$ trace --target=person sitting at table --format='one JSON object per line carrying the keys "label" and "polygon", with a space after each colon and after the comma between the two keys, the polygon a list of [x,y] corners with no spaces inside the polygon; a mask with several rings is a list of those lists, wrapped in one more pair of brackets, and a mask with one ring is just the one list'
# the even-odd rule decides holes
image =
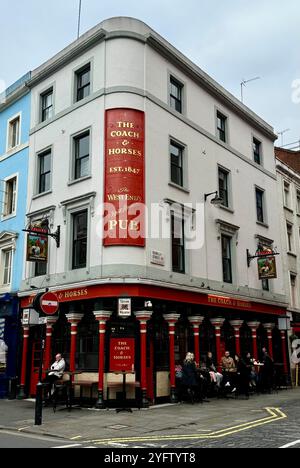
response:
{"label": "person sitting at table", "polygon": [[234,360],[231,356],[229,351],[226,351],[224,356],[221,361],[221,366],[223,374],[223,383],[225,387],[225,388],[230,387],[232,387],[232,393],[236,392],[236,370],[237,372],[236,366]]}
{"label": "person sitting at table", "polygon": [[206,360],[206,366],[210,373],[211,381],[216,384],[217,388],[220,388],[223,380],[223,375],[217,371],[217,369],[213,359],[213,355],[212,352],[208,352]]}
{"label": "person sitting at table", "polygon": [[54,363],[52,364],[51,369],[47,376],[45,380],[45,382],[49,384],[50,390],[50,394],[52,393],[53,385],[56,381],[60,380],[63,377],[66,366],[66,363],[64,359],[61,354],[57,354],[55,359],[56,359]]}

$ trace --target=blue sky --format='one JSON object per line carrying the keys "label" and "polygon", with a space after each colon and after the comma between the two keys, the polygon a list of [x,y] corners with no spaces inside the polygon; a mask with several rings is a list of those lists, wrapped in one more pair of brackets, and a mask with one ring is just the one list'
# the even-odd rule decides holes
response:
{"label": "blue sky", "polygon": [[[197,0],[152,0],[147,2],[140,0],[111,0],[107,2],[96,0],[82,0],[82,19],[81,32],[84,32],[103,20],[113,16],[133,16],[146,22],[232,93],[240,97],[240,80],[261,76],[260,80],[248,84],[245,90],[245,104],[274,126],[276,131],[291,129],[284,136],[284,143],[300,140],[300,104],[292,101],[292,84],[296,79],[300,80],[300,4],[299,0]],[[77,31],[77,22],[78,0],[0,0],[0,88],[15,81],[29,70],[38,66],[75,39]]]}

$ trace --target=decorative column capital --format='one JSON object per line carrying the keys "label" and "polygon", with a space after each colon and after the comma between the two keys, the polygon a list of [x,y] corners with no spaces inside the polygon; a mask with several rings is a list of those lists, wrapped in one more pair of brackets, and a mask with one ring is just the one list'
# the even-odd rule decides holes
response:
{"label": "decorative column capital", "polygon": [[48,328],[49,326],[49,328],[53,326],[58,320],[59,317],[57,316],[50,316],[52,317],[47,317],[47,322],[46,324]]}
{"label": "decorative column capital", "polygon": [[102,310],[104,311],[95,311],[93,312],[96,320],[100,322],[104,322],[108,321],[111,317],[112,313],[112,311],[106,311]]}
{"label": "decorative column capital", "polygon": [[166,321],[170,324],[176,324],[180,318],[180,314],[172,313],[168,314],[164,314],[163,316],[165,320]]}
{"label": "decorative column capital", "polygon": [[244,321],[242,320],[233,320],[231,321],[230,322],[231,326],[237,331],[239,331],[242,326],[244,323]]}
{"label": "decorative column capital", "polygon": [[256,330],[258,329],[261,323],[257,321],[252,321],[254,322],[247,322],[248,327],[249,327],[253,330],[255,329]]}
{"label": "decorative column capital", "polygon": [[211,319],[211,322],[213,326],[217,329],[219,328],[220,329],[223,325],[225,321],[225,319],[223,318],[213,318],[215,319]]}
{"label": "decorative column capital", "polygon": [[84,314],[70,313],[71,314],[67,314],[66,317],[69,323],[73,324],[71,325],[76,325],[81,321],[84,316]]}
{"label": "decorative column capital", "polygon": [[265,323],[267,324],[263,324],[264,328],[269,332],[270,332],[275,328],[275,324],[273,323]]}
{"label": "decorative column capital", "polygon": [[151,311],[138,311],[134,313],[134,314],[137,320],[139,320],[141,323],[145,322],[145,323],[149,321],[151,319],[153,312]]}
{"label": "decorative column capital", "polygon": [[188,317],[189,322],[194,326],[195,326],[199,327],[203,322],[204,321],[204,317],[202,316],[192,316]]}

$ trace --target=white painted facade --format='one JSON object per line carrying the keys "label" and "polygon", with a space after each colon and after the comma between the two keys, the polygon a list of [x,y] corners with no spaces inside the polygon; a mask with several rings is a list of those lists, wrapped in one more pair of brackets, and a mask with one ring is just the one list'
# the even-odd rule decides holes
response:
{"label": "white painted facade", "polygon": [[[194,291],[227,294],[245,299],[279,305],[285,304],[285,284],[282,267],[282,255],[277,257],[278,279],[270,281],[270,291],[263,291],[255,260],[248,269],[246,258],[247,249],[255,255],[259,238],[268,239],[281,251],[280,225],[282,220],[276,197],[277,189],[274,149],[275,136],[272,128],[215,82],[161,37],[142,22],[126,18],[116,18],[103,22],[32,73],[30,84],[32,95],[28,205],[28,219],[38,219],[45,215],[50,215],[52,231],[61,226],[61,247],[57,249],[54,241],[50,240],[50,255],[47,277],[33,277],[33,265],[25,261],[23,286],[24,296],[32,284],[40,288],[49,287],[57,290],[110,281],[167,285]],[[145,249],[130,247],[103,247],[96,230],[102,218],[97,215],[97,207],[103,202],[104,150],[104,115],[106,109],[125,107],[144,111],[146,118],[146,201],[148,207],[167,199],[182,203],[202,203],[205,195],[218,189],[218,165],[230,171],[231,200],[230,209],[213,207],[207,200],[205,210],[206,243],[203,248],[187,252],[186,275],[171,272],[171,239],[147,239]],[[89,209],[88,267],[81,270],[71,270],[71,213],[84,207]],[[71,182],[72,136],[85,129],[91,129],[90,177],[75,183]],[[233,284],[223,283],[220,232],[220,225],[224,227],[226,223],[239,228],[233,236]],[[185,145],[185,190],[170,184],[170,137]],[[37,155],[48,147],[52,148],[51,191],[41,196],[37,196]],[[74,71],[91,62],[91,96],[74,105]],[[172,110],[169,104],[169,89],[170,75],[179,80],[184,86],[184,109],[182,114]],[[54,117],[46,123],[40,123],[40,95],[52,86],[54,90]],[[227,116],[229,141],[225,144],[218,140],[216,128],[216,110]],[[257,223],[255,186],[265,191],[266,224]],[[254,163],[252,146],[253,136],[262,142],[262,166]],[[165,266],[156,266],[150,262],[152,249],[165,255]]]}

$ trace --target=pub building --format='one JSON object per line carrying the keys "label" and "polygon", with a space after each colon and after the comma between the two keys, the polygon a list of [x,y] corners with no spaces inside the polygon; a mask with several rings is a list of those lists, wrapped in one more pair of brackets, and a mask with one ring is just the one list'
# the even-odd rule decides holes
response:
{"label": "pub building", "polygon": [[[288,373],[287,342],[286,332],[278,329],[278,319],[286,315],[287,306],[281,252],[274,152],[274,129],[246,107],[147,25],[133,18],[112,18],[101,23],[34,71],[27,84],[31,91],[32,107],[27,208],[28,245],[31,249],[24,266],[24,277],[19,295],[23,312],[26,316],[36,294],[47,289],[58,294],[59,315],[48,318],[44,370],[48,369],[58,351],[65,356],[71,372],[82,372],[73,376],[76,392],[97,399],[98,408],[116,402],[122,390],[122,371],[126,372],[126,397],[130,400],[141,394],[143,406],[166,400],[176,401],[175,364],[184,360],[186,352],[193,351],[199,364],[210,349],[218,366],[225,349],[242,354],[250,351],[258,360],[265,345],[284,373]],[[26,321],[23,325],[23,345],[20,396],[35,394],[39,355],[39,328]],[[60,233],[60,242],[50,237],[47,243],[38,240],[37,226],[45,225],[45,219],[50,233]],[[51,117],[41,121],[45,94],[51,96]]]}

